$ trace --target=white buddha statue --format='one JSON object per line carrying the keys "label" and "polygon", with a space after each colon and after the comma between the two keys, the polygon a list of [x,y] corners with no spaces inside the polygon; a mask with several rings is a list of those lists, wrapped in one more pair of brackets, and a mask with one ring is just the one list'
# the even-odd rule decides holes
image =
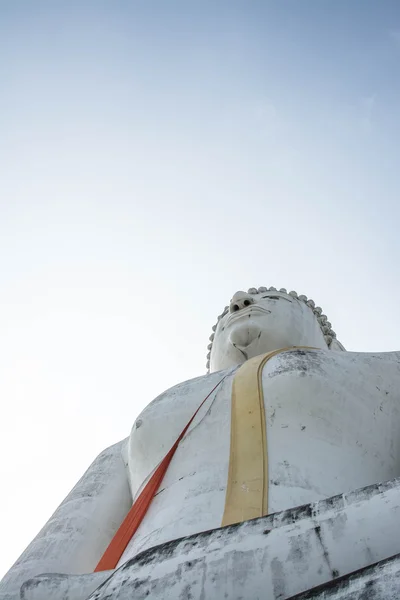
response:
{"label": "white buddha statue", "polygon": [[[105,579],[117,577],[113,569],[92,573],[124,518],[194,414],[194,418],[179,444],[137,530],[125,546],[116,566],[131,565],[139,554],[177,539],[316,502],[400,476],[400,352],[380,353],[346,353],[321,310],[313,301],[286,290],[262,287],[236,292],[214,326],[207,358],[207,374],[175,386],[151,402],[136,419],[129,437],[101,453],[0,584],[0,600],[18,600],[21,588],[24,600],[85,600]],[[298,570],[281,578],[284,589],[270,582],[262,567],[253,569],[252,582],[265,590],[271,584],[271,598],[283,598],[392,555],[396,550],[396,534],[370,547],[367,555],[362,541],[366,528],[353,526],[354,547],[345,542],[338,555],[344,563],[325,572],[322,567],[308,578],[305,588]],[[104,598],[125,599],[121,585],[118,592],[104,594]],[[256,396],[261,399],[259,415],[251,403]],[[328,550],[321,550],[321,560],[327,560]],[[238,599],[233,589],[225,597]],[[93,598],[102,598],[100,591],[93,593]],[[268,559],[274,565],[273,550]]]}

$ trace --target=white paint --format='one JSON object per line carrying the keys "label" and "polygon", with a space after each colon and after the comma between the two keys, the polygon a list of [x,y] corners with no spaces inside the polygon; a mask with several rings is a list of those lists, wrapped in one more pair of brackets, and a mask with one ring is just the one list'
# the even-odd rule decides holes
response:
{"label": "white paint", "polygon": [[13,600],[19,598],[19,590],[22,583],[26,580],[41,573],[85,573],[93,571],[105,548],[131,505],[131,496],[127,481],[126,467],[122,452],[126,444],[125,440],[107,449],[99,455],[67,497],[6,575],[0,585],[0,600]]}
{"label": "white paint", "polygon": [[343,577],[338,580],[334,580],[308,591],[292,597],[287,600],[329,600],[363,600],[398,600],[400,587],[400,553],[389,558],[359,570]]}
{"label": "white paint", "polygon": [[[327,319],[325,315],[321,315],[321,309],[315,307],[314,301],[308,304],[306,296],[301,296],[299,300],[295,291],[288,294],[271,288],[267,291],[263,287],[258,290],[251,288],[248,293],[241,291],[236,292],[218,320],[212,342],[209,346],[209,365],[211,371],[221,370],[236,364],[240,364],[253,357],[276,349],[291,346],[301,346],[306,345],[324,349],[328,348],[327,335],[332,333],[331,328],[326,325]],[[332,341],[331,334],[328,342]]]}
{"label": "white paint", "polygon": [[[160,488],[138,530],[121,559],[122,564],[142,551],[165,542],[220,526],[224,506],[229,454],[231,385],[237,365],[245,359],[277,348],[296,345],[314,346],[322,350],[293,351],[276,356],[266,364],[262,380],[266,413],[269,474],[269,511],[274,512],[309,502],[313,502],[400,475],[400,352],[373,354],[330,352],[326,339],[329,326],[319,310],[304,298],[271,289],[267,292],[236,293],[233,297],[229,312],[219,319],[211,350],[211,370],[225,369],[175,386],[150,403],[134,423],[127,447],[123,441],[109,449],[99,457],[7,575],[0,587],[0,600],[16,600],[20,586],[26,579],[42,572],[83,573],[92,571],[129,508],[158,463],[171,447],[203,399],[223,376],[227,378],[199,412],[178,448]],[[361,530],[356,529],[354,533],[355,553]]]}
{"label": "white paint", "polygon": [[[376,485],[315,503],[217,530],[209,531],[150,549],[118,569],[88,600],[126,600],[152,598],[152,600],[190,598],[195,600],[228,598],[232,600],[247,598],[254,600],[284,600],[304,591],[398,554],[399,544],[397,533],[400,508],[400,478],[384,484]],[[76,595],[79,585],[89,586],[95,576],[90,575],[69,578],[70,587],[63,596],[55,594],[58,577],[50,576],[34,580],[23,587],[23,600],[53,600],[61,597],[65,600],[82,600]],[[399,573],[399,564],[395,561],[386,561],[384,590],[393,591],[393,580]],[[353,592],[359,588],[363,578],[352,578],[348,587]],[[385,600],[399,596],[390,594],[376,597]],[[340,599],[348,596],[334,595]]]}
{"label": "white paint", "polygon": [[[269,360],[263,370],[263,386],[266,414],[269,475],[269,511],[274,512],[325,498],[400,475],[400,353],[369,354],[309,350],[284,353]],[[120,564],[145,549],[169,540],[221,526],[228,470],[230,427],[230,394],[235,369],[231,370],[223,384],[200,412],[178,449],[161,486],[161,490],[154,499],[144,520],[127,549]],[[187,383],[172,389],[146,408],[140,416],[141,426],[132,430],[129,445],[129,467],[133,482],[142,482],[179,434],[200,402],[225,372],[219,372]],[[145,464],[143,471],[137,466]]]}
{"label": "white paint", "polygon": [[148,555],[121,568],[102,589],[92,594],[90,600],[105,600],[110,597],[125,600],[146,598],[146,592],[151,591],[151,598],[155,600],[167,597],[173,599],[189,597],[194,600],[228,598],[232,600],[247,598],[254,600],[281,600],[385,558],[398,554],[400,545],[397,533],[400,510],[400,479],[387,484],[376,485],[307,506],[291,510],[182,540],[165,550],[162,546],[149,551]]}
{"label": "white paint", "polygon": [[83,575],[47,574],[39,575],[29,580],[22,586],[21,595],[22,600],[80,600],[88,598],[92,592],[96,590],[110,575],[109,570],[104,572],[94,573]]}

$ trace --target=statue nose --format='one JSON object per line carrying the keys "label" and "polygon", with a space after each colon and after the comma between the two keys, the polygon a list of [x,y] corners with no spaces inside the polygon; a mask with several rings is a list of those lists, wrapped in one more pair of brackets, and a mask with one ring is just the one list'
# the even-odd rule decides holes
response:
{"label": "statue nose", "polygon": [[254,299],[247,293],[242,291],[237,291],[234,295],[230,303],[229,311],[232,313],[240,310],[249,306],[254,303]]}

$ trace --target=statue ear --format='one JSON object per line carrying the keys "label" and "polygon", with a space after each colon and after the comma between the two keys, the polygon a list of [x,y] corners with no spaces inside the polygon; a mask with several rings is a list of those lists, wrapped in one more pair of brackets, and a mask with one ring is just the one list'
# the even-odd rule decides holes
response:
{"label": "statue ear", "polygon": [[331,343],[330,346],[330,350],[337,351],[346,351],[343,345],[335,338],[334,338]]}

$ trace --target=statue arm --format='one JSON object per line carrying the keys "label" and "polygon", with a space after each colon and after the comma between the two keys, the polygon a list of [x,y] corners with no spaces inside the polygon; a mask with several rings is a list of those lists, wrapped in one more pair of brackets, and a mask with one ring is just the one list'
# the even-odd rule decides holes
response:
{"label": "statue arm", "polygon": [[93,572],[104,551],[130,508],[132,501],[125,460],[124,456],[127,440],[123,440],[102,452],[95,460],[36,537],[12,567],[0,584],[0,600],[9,600],[20,597],[19,591],[23,582],[41,573],[64,573],[79,574]]}

